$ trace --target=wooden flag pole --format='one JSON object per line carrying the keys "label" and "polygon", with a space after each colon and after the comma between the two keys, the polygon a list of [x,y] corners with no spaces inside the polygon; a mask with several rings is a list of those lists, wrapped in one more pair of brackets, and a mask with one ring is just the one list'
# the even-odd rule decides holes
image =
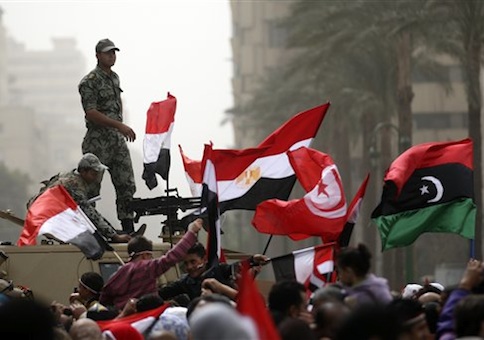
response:
{"label": "wooden flag pole", "polygon": [[121,264],[121,265],[125,265],[125,263],[116,251],[113,248],[112,252]]}

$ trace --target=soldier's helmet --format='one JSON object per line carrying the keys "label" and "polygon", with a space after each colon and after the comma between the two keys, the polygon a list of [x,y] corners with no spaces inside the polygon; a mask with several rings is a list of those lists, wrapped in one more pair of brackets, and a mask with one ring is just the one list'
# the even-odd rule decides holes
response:
{"label": "soldier's helmet", "polygon": [[91,153],[85,153],[81,159],[78,164],[78,170],[83,169],[92,169],[98,172],[101,172],[109,168],[106,165],[102,164],[98,157],[95,155]]}

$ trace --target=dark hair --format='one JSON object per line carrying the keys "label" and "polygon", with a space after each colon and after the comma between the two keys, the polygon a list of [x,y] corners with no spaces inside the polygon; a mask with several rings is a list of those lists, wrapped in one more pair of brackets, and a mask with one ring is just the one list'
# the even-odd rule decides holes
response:
{"label": "dark hair", "polygon": [[[99,295],[104,285],[104,281],[101,275],[95,272],[86,272],[81,276],[80,280],[83,285],[90,289],[93,294]],[[96,293],[92,292],[95,291]]]}
{"label": "dark hair", "polygon": [[342,324],[337,334],[336,339],[341,340],[363,340],[374,339],[397,340],[398,336],[397,331],[397,323],[395,315],[391,313],[383,306],[366,304],[356,308]]}
{"label": "dark hair", "polygon": [[278,330],[282,340],[297,340],[301,339],[312,340],[316,340],[316,336],[307,323],[302,320],[295,318],[288,317],[282,320],[278,326]]}
{"label": "dark hair", "polygon": [[151,251],[153,250],[153,246],[152,241],[148,240],[146,237],[142,236],[136,236],[129,241],[127,247],[128,251],[128,255],[131,257],[135,256],[138,253],[145,251]]}
{"label": "dark hair", "polygon": [[299,306],[303,302],[303,298],[301,296],[301,292],[305,292],[305,288],[304,285],[297,281],[293,280],[282,280],[274,284],[271,289],[268,296],[268,306],[271,311],[278,311],[287,314],[291,306]]}
{"label": "dark hair", "polygon": [[406,332],[410,330],[414,324],[410,321],[421,315],[424,317],[425,312],[422,305],[418,300],[412,299],[397,299],[392,301],[387,307],[389,312],[393,313],[396,316],[400,331],[402,332]]}
{"label": "dark hair", "polygon": [[13,299],[0,306],[0,338],[5,339],[54,339],[54,328],[56,324],[54,315],[51,310],[50,307],[40,302],[26,299]]}
{"label": "dark hair", "polygon": [[424,294],[430,292],[432,292],[440,295],[442,292],[439,288],[432,286],[434,285],[429,284],[425,284],[420,290],[415,293],[414,298],[417,299]]}
{"label": "dark hair", "polygon": [[428,302],[423,305],[423,306],[425,313],[425,315],[429,330],[431,334],[435,334],[437,330],[437,324],[439,319],[440,309],[440,304],[436,302]]}
{"label": "dark hair", "polygon": [[204,258],[206,254],[206,252],[205,248],[201,243],[197,242],[192,247],[187,250],[187,254],[194,254],[200,257],[200,258]]}
{"label": "dark hair", "polygon": [[142,296],[141,296],[136,303],[136,308],[137,312],[141,312],[153,309],[161,306],[164,304],[164,300],[157,294],[147,294]]}
{"label": "dark hair", "polygon": [[484,321],[484,295],[476,295],[472,294],[464,298],[456,305],[454,313],[455,329],[456,333],[456,337],[473,336],[479,335],[479,333],[482,321]]}
{"label": "dark hair", "polygon": [[341,250],[337,257],[337,263],[339,267],[346,268],[348,267],[352,269],[356,275],[360,277],[365,276],[369,272],[370,266],[371,254],[368,249],[364,244],[358,244],[357,248],[352,247],[348,247]]}

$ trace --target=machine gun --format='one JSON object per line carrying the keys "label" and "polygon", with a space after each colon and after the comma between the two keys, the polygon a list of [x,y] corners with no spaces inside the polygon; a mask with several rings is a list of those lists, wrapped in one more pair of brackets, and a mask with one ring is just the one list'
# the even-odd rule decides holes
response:
{"label": "machine gun", "polygon": [[[201,197],[190,197],[186,198],[180,197],[176,188],[165,190],[168,196],[162,196],[154,198],[132,198],[131,207],[135,215],[133,220],[137,223],[141,216],[160,215],[165,215],[166,219],[162,223],[162,235],[173,235],[179,232],[183,233],[187,230],[188,224],[198,217],[191,214],[180,219],[178,219],[178,210],[184,212],[188,210],[200,208],[201,202]],[[170,193],[174,193],[174,195],[170,195]]]}

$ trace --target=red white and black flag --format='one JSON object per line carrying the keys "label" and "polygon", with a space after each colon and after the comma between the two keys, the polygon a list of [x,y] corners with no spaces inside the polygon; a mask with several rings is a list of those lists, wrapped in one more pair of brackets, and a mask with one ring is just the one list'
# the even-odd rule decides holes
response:
{"label": "red white and black flag", "polygon": [[316,246],[294,251],[292,253],[271,259],[271,261],[276,281],[287,280],[295,280],[305,285],[307,291],[313,291],[327,283],[334,282],[335,278],[334,271],[334,249],[335,243],[328,243],[328,244]]}
{"label": "red white and black flag", "polygon": [[[294,171],[291,166],[286,151],[294,150],[302,146],[309,146],[317,132],[329,107],[329,102],[298,114],[294,116],[270,135],[255,148],[240,150],[212,150],[216,156],[215,167],[216,167],[220,208],[220,212],[237,209],[248,210],[255,210],[257,204],[268,199],[275,198],[287,200],[294,185],[296,178]],[[185,162],[185,170],[190,178],[196,183],[196,179],[201,177],[196,172],[196,167],[188,168]],[[240,157],[244,157],[243,161]]]}
{"label": "red white and black flag", "polygon": [[349,243],[355,223],[356,224],[360,211],[360,210],[369,180],[369,173],[363,181],[361,185],[350,204],[348,211],[346,223],[338,239],[338,243],[339,247],[347,247]]}
{"label": "red white and black flag", "polygon": [[211,145],[205,145],[202,167],[203,167],[202,193],[201,200],[201,215],[205,215],[208,222],[207,253],[207,262],[209,268],[217,265],[222,258],[221,241],[220,215],[218,203],[218,195],[216,173],[212,158],[212,154],[213,150]]}
{"label": "red white and black flag", "polygon": [[302,198],[289,201],[274,199],[268,200],[258,205],[252,223],[259,232],[278,235],[286,235],[295,240],[299,240],[314,236],[320,236],[325,243],[336,241],[340,234],[346,221],[347,207],[341,179],[337,168],[330,156],[317,150],[302,147],[296,150],[288,152],[290,162],[302,186],[308,193]]}
{"label": "red white and black flag", "polygon": [[190,190],[193,197],[201,197],[203,174],[201,161],[196,161],[191,159],[185,155],[180,144],[179,149],[182,159],[184,167],[186,177],[189,184]]}
{"label": "red white and black flag", "polygon": [[143,144],[144,158],[144,169],[142,177],[150,190],[157,186],[156,174],[159,174],[163,179],[168,180],[171,159],[170,154],[171,136],[174,125],[174,118],[176,110],[176,98],[169,93],[166,100],[158,102],[153,102],[147,112],[147,118],[145,135]]}
{"label": "red white and black flag", "polygon": [[104,251],[108,245],[97,232],[97,229],[61,184],[48,189],[39,196],[29,208],[27,214],[22,232],[17,243],[18,246],[32,245],[36,245],[36,238],[41,235],[46,235],[65,243],[70,243],[78,247],[88,259],[96,260],[102,257]]}
{"label": "red white and black flag", "polygon": [[115,336],[111,338],[117,339],[116,336],[119,330],[124,328],[127,326],[133,327],[138,333],[142,334],[150,329],[152,325],[156,322],[161,315],[169,306],[169,304],[165,304],[159,307],[142,312],[132,314],[125,317],[111,320],[101,321],[97,321],[99,326],[105,335]]}

